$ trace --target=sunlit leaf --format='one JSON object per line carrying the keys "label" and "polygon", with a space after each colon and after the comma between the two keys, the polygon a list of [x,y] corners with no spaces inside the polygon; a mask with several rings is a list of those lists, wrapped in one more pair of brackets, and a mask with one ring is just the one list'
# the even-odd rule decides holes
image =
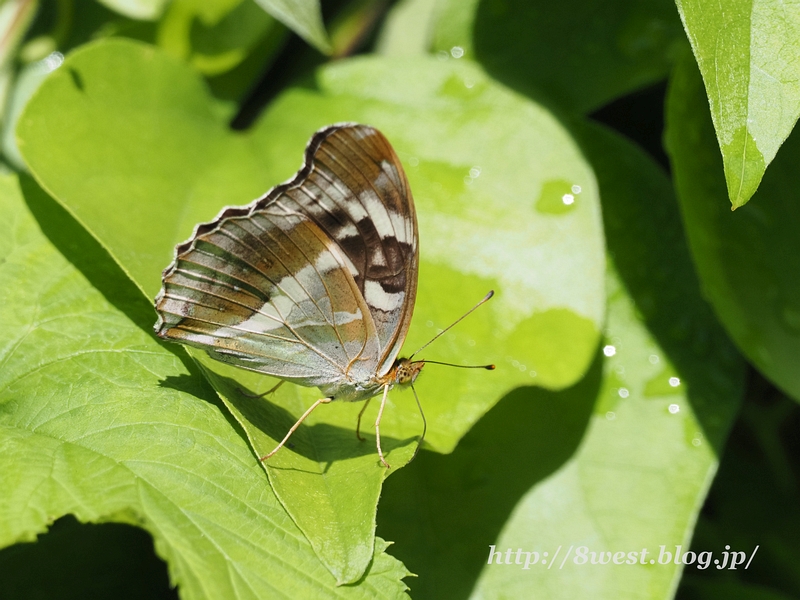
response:
{"label": "sunlit leaf", "polygon": [[733,208],[743,206],[756,191],[767,167],[772,161],[800,115],[800,65],[796,59],[800,50],[800,6],[778,0],[721,0],[714,2],[699,0],[675,0],[682,18],[704,81],[717,141],[722,154],[728,195]]}

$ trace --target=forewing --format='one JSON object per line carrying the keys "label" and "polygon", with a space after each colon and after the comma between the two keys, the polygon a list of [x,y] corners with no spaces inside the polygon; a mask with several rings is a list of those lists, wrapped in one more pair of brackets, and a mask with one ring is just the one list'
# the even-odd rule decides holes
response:
{"label": "forewing", "polygon": [[[381,348],[379,374],[383,374],[390,368],[400,350],[409,326],[416,296],[418,264],[418,238],[416,214],[410,188],[398,157],[387,140],[378,130],[365,125],[346,124],[327,127],[313,135],[306,151],[306,164],[295,179],[282,190],[281,201],[288,203],[292,201],[338,244],[347,258],[351,273],[372,315]],[[269,201],[270,194],[262,202]]]}
{"label": "forewing", "polygon": [[338,246],[311,220],[276,199],[266,208],[227,208],[214,222],[199,226],[192,239],[178,247],[176,261],[164,272],[162,289],[155,302],[160,317],[155,329],[159,336],[205,349],[211,356],[222,361],[310,386],[330,385],[348,376],[358,378],[373,374],[380,354],[376,333],[367,308]]}

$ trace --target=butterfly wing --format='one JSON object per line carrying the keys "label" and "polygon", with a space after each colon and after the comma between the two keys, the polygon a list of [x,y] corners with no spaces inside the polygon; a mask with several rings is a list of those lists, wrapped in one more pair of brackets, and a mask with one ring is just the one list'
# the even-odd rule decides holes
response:
{"label": "butterfly wing", "polygon": [[244,209],[227,209],[215,222],[200,226],[191,240],[178,247],[176,261],[164,272],[162,289],[155,302],[160,317],[155,330],[163,338],[202,348],[218,360],[279,377],[307,386],[320,386],[347,379],[362,380],[372,375],[379,356],[377,337],[366,307],[338,246],[307,217],[285,207],[277,199],[266,208],[239,215]]}
{"label": "butterfly wing", "polygon": [[306,151],[306,164],[303,185],[286,190],[286,195],[338,244],[347,258],[351,274],[368,307],[375,325],[381,349],[377,375],[383,375],[391,368],[401,348],[410,324],[416,296],[418,266],[418,232],[416,215],[411,191],[400,161],[386,138],[373,127],[355,124],[342,124],[325,128],[313,136]]}
{"label": "butterfly wing", "polygon": [[292,180],[275,188],[248,206],[225,209],[213,222],[198,226],[192,238],[176,248],[176,261],[164,272],[162,289],[155,301],[159,317],[155,327],[159,336],[202,348],[219,360],[307,385],[335,388],[337,383],[373,381],[390,370],[403,342],[410,323],[416,292],[418,263],[416,215],[408,183],[399,160],[384,136],[372,127],[354,124],[325,127],[314,135],[306,148],[305,164]]}

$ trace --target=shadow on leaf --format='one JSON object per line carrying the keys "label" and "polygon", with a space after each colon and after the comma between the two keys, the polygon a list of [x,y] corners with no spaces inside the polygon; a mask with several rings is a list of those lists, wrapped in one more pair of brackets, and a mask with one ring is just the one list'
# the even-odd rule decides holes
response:
{"label": "shadow on leaf", "polygon": [[[252,444],[259,453],[265,454],[270,451],[275,444],[284,437],[297,420],[298,416],[278,404],[275,399],[252,397],[257,395],[251,390],[244,388],[240,382],[212,371],[207,367],[203,367],[213,384],[240,415],[270,439],[254,440]],[[303,422],[294,433],[285,447],[278,452],[289,450],[314,461],[329,464],[333,462],[371,454],[377,455],[374,435],[362,432],[363,442],[358,440],[353,429],[325,423],[307,424]],[[388,454],[393,450],[416,442],[417,438],[413,437],[401,440],[382,434],[381,439],[384,453]],[[316,410],[321,412],[332,408],[332,404],[319,406]],[[270,466],[277,469],[286,468],[281,466],[279,461],[273,461]]]}
{"label": "shadow on leaf", "polygon": [[125,599],[145,598],[158,599],[178,599],[176,588],[171,588],[165,563],[155,554],[151,537],[142,529],[118,523],[80,524],[73,516],[67,515],[54,522],[47,532],[39,535],[35,543],[20,543],[0,551],[0,597],[22,599],[50,598],[75,599],[91,597]]}
{"label": "shadow on leaf", "polygon": [[152,328],[156,316],[151,304],[143,297],[141,292],[94,237],[70,214],[57,202],[51,197],[28,175],[21,173],[19,177],[21,191],[30,210],[36,219],[42,231],[65,258],[76,267],[97,290],[115,307],[127,315],[135,325],[153,336]]}
{"label": "shadow on leaf", "polygon": [[153,327],[156,317],[152,304],[143,297],[141,292],[98,241],[71,215],[28,175],[19,174],[20,187],[27,205],[37,221],[42,231],[64,257],[78,269],[94,288],[98,290],[113,306],[122,312],[139,328],[158,341],[161,346],[180,360],[191,374],[167,378],[162,386],[178,390],[214,404],[227,413],[213,390],[206,381],[195,362],[188,357],[183,349],[174,344],[164,343],[153,334]]}
{"label": "shadow on leaf", "polygon": [[520,388],[509,393],[468,432],[451,455],[422,452],[413,465],[387,480],[378,516],[378,535],[395,542],[391,552],[420,578],[409,582],[415,598],[468,598],[487,556],[489,545],[494,543],[514,507],[533,486],[559,469],[575,452],[587,428],[601,384],[602,360],[599,351],[583,380],[569,389],[553,392],[537,388]]}
{"label": "shadow on leaf", "polygon": [[644,3],[633,0],[620,0],[588,5],[580,0],[569,0],[557,3],[538,3],[525,0],[482,0],[477,3],[472,35],[476,58],[496,80],[556,110],[582,112],[594,109],[617,97],[665,77],[669,70],[675,46],[681,43],[685,35],[673,3],[658,0]]}

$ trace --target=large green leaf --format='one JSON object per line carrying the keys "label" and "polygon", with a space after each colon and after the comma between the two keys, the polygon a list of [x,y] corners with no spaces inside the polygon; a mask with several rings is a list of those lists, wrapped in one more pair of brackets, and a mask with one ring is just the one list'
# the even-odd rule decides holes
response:
{"label": "large green leaf", "polygon": [[800,115],[800,63],[796,60],[800,50],[800,6],[778,0],[721,0],[717,2],[706,2],[702,0],[675,0],[703,78],[717,139],[722,155],[728,195],[734,209],[746,204],[758,187],[767,167],[772,161]]}
{"label": "large green leaf", "polygon": [[[678,565],[580,565],[572,562],[580,546],[598,552],[651,552],[645,560],[658,559],[659,545],[674,553],[676,544],[688,549],[689,539],[742,393],[743,362],[701,297],[666,176],[634,146],[600,128],[583,125],[575,129],[598,174],[609,253],[614,258],[608,285],[609,313],[605,331],[606,345],[586,377],[572,388],[555,392],[522,388],[507,396],[468,433],[451,456],[435,456],[423,451],[416,464],[388,482],[379,514],[379,532],[396,540],[395,552],[420,578],[410,581],[414,598],[516,598],[538,596],[550,598],[620,598],[634,590],[643,598],[670,598],[681,574]],[[525,555],[516,551],[538,552],[539,563],[524,569]],[[492,544],[502,557],[487,565]],[[568,563],[560,566],[571,546]],[[557,564],[550,566],[560,546]]]}
{"label": "large green leaf", "polygon": [[[22,116],[18,132],[23,155],[38,181],[101,241],[150,299],[160,287],[160,272],[171,260],[174,245],[186,239],[197,222],[210,220],[225,204],[243,204],[295,173],[310,133],[328,123],[349,120],[375,124],[389,137],[405,165],[417,202],[421,243],[420,286],[407,348],[416,349],[494,287],[498,298],[431,347],[426,357],[475,364],[497,361],[497,372],[451,370],[431,365],[417,383],[429,424],[427,446],[448,453],[463,435],[503,394],[524,383],[560,390],[582,377],[594,355],[604,311],[602,234],[594,177],[564,130],[540,107],[492,83],[475,66],[430,60],[347,60],[318,71],[315,88],[295,87],[277,99],[254,129],[246,134],[230,133],[195,74],[149,47],[121,41],[105,41],[76,52],[45,82]],[[386,471],[378,462],[373,442],[358,444],[353,431],[359,406],[334,404],[320,408],[294,436],[295,448],[284,449],[265,465],[276,493],[339,581],[357,580],[371,556],[376,503]],[[237,388],[262,393],[276,381],[205,360],[204,369],[248,435],[259,457],[265,455],[320,392],[285,385],[267,401],[244,397]],[[393,468],[404,465],[423,426],[410,392],[391,393],[382,427]],[[364,423],[373,421],[378,407],[370,407]]]}
{"label": "large green leaf", "polygon": [[666,141],[675,174],[678,194],[690,244],[704,290],[729,333],[742,351],[759,370],[794,398],[800,400],[800,296],[800,246],[797,235],[800,224],[797,161],[800,156],[800,135],[791,136],[766,175],[755,197],[758,202],[731,213],[725,201],[726,189],[722,161],[715,145],[712,122],[696,65],[688,58],[677,68],[673,77],[668,98]]}
{"label": "large green leaf", "polygon": [[157,342],[149,331],[151,318],[148,305],[99,245],[28,177],[21,187],[14,176],[0,178],[0,322],[0,499],[0,547],[33,539],[55,519],[70,512],[83,522],[115,521],[144,527],[153,536],[156,552],[167,562],[172,583],[178,586],[183,598],[350,597],[403,597],[405,568],[383,552],[385,543],[377,542],[369,573],[357,586],[339,587],[273,494],[247,444],[190,360]]}
{"label": "large green leaf", "polygon": [[457,58],[462,56],[478,60],[494,78],[522,92],[552,102],[561,110],[588,112],[618,97],[664,78],[668,73],[676,45],[684,38],[673,3],[668,0],[617,0],[593,3],[582,0],[570,0],[558,2],[532,2],[524,0],[446,0],[441,3],[435,33],[434,47],[445,57]]}

